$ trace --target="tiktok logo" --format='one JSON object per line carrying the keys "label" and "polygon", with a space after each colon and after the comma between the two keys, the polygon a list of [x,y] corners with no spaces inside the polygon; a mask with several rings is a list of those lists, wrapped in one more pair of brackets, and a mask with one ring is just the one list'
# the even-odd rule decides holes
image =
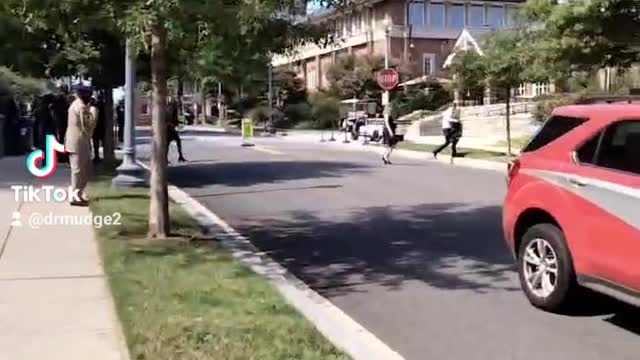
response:
{"label": "tiktok logo", "polygon": [[[46,144],[45,153],[41,150],[35,150],[29,155],[26,162],[27,168],[34,176],[43,179],[50,177],[55,171],[57,167],[57,153],[65,153],[66,151],[65,147],[57,141],[54,135],[46,135]],[[44,166],[38,168],[38,163],[44,162]]]}

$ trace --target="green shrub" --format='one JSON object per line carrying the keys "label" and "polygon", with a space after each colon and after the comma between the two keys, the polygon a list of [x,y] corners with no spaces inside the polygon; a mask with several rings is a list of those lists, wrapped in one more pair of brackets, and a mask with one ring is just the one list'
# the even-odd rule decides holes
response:
{"label": "green shrub", "polygon": [[309,102],[311,106],[311,117],[313,120],[315,128],[324,129],[334,127],[339,122],[340,114],[340,100],[337,98],[321,92],[312,95],[309,99]]}
{"label": "green shrub", "polygon": [[283,111],[284,115],[287,119],[290,125],[288,126],[294,126],[299,123],[307,120],[311,119],[311,106],[306,102],[301,102],[301,103],[285,105]]}
{"label": "green shrub", "polygon": [[554,108],[561,106],[575,103],[578,99],[578,95],[568,94],[555,94],[553,95],[549,95],[539,96],[533,100],[537,102],[535,108],[532,114],[534,119],[539,122],[545,121],[551,114]]}
{"label": "green shrub", "polygon": [[449,104],[452,100],[450,92],[441,85],[435,79],[430,79],[420,88],[414,88],[404,91],[397,92],[392,101],[393,109],[393,115],[397,117],[406,115],[418,110],[433,111],[439,110],[445,105]]}
{"label": "green shrub", "polygon": [[265,106],[259,106],[247,111],[247,117],[251,119],[254,125],[260,124],[260,125],[264,123],[268,118],[268,108]]}

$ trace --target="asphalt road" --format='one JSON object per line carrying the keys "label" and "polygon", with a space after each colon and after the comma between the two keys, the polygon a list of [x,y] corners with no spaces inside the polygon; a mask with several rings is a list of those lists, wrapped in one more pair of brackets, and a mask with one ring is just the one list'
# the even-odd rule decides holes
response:
{"label": "asphalt road", "polygon": [[[341,150],[326,144],[303,144],[281,139],[258,139],[256,148],[242,148],[238,138],[219,135],[196,138],[187,134],[184,144],[188,164],[171,166],[170,181],[183,189],[222,218],[386,343],[408,359],[474,359],[555,360],[638,359],[640,352],[640,312],[614,301],[595,296],[585,296],[583,307],[570,316],[548,314],[531,307],[520,290],[512,259],[502,240],[501,203],[506,191],[503,175],[495,172],[458,167],[427,161],[406,160],[396,157],[392,166],[384,166],[377,155],[353,145],[354,151]],[[171,162],[176,165],[175,151],[172,147]]]}

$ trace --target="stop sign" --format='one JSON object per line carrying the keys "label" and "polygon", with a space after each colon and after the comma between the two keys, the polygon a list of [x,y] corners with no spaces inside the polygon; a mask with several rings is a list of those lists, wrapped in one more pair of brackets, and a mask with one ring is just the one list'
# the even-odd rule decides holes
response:
{"label": "stop sign", "polygon": [[384,69],[379,71],[377,75],[377,81],[379,85],[383,90],[388,91],[394,89],[398,85],[399,81],[399,76],[398,72],[392,69]]}

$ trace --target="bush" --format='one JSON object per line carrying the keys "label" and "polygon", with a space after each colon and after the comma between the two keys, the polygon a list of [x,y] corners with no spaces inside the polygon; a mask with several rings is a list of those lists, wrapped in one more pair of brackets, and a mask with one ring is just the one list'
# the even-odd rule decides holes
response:
{"label": "bush", "polygon": [[544,122],[551,114],[554,108],[565,105],[573,104],[578,100],[578,96],[570,94],[555,94],[553,95],[549,95],[539,96],[533,100],[537,102],[535,108],[532,114],[534,119],[539,122]]}
{"label": "bush", "polygon": [[334,127],[338,123],[340,116],[340,99],[324,93],[316,93],[310,97],[309,101],[311,106],[311,116],[315,128],[324,129]]}
{"label": "bush", "polygon": [[283,112],[285,117],[286,117],[290,127],[292,127],[301,122],[306,121],[311,119],[311,106],[306,102],[301,102],[301,103],[285,105]]}
{"label": "bush", "polygon": [[402,92],[398,92],[392,101],[394,116],[398,117],[406,115],[418,110],[435,111],[441,109],[444,105],[449,104],[452,100],[451,94],[435,80],[428,80],[425,84],[423,88],[415,88]]}

